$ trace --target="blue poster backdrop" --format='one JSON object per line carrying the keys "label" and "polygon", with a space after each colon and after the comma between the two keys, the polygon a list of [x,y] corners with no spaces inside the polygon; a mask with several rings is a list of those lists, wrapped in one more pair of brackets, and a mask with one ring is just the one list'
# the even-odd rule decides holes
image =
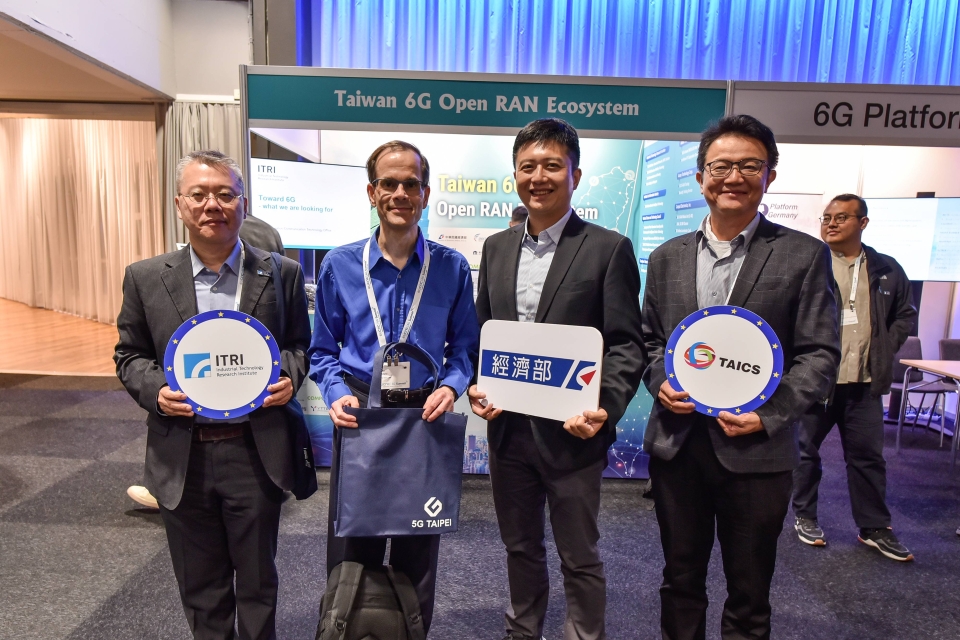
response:
{"label": "blue poster backdrop", "polygon": [[[384,142],[400,138],[418,146],[431,164],[429,203],[420,225],[427,238],[460,251],[477,270],[486,238],[506,228],[514,208],[520,205],[513,176],[512,145],[517,130],[532,119],[561,116],[580,130],[582,180],[573,195],[573,210],[585,220],[626,235],[633,241],[643,282],[650,253],[665,240],[696,230],[707,210],[695,179],[697,143],[672,138],[696,138],[710,120],[723,116],[726,92],[721,83],[662,83],[627,80],[467,74],[421,74],[401,82],[370,71],[248,68],[243,75],[245,118],[258,134],[269,138],[271,130],[280,132],[274,142],[296,138],[306,130],[316,131],[314,146],[303,157],[318,155],[322,164],[363,167],[370,152]],[[646,457],[642,455],[642,438],[654,400],[642,385],[617,427],[618,439],[608,453],[607,477],[646,477]],[[318,465],[329,464],[333,428],[317,386],[308,381],[299,394],[311,429]],[[469,414],[463,469],[467,473],[488,473],[486,423],[472,415],[464,397],[454,409]],[[375,224],[375,213],[356,211]]]}

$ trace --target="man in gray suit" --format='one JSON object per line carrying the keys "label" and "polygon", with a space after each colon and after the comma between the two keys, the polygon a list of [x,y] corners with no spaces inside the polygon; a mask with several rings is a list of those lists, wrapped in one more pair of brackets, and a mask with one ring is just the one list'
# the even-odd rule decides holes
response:
{"label": "man in gray suit", "polygon": [[[176,205],[191,242],[185,249],[129,265],[124,276],[122,307],[117,320],[119,338],[114,357],[119,378],[133,398],[149,413],[144,483],[159,503],[184,610],[194,639],[233,639],[236,618],[240,639],[275,639],[275,614],[278,580],[275,561],[282,492],[293,487],[293,449],[289,434],[288,417],[299,408],[294,395],[305,375],[309,328],[302,272],[296,261],[280,259],[282,291],[276,291],[272,256],[238,240],[246,207],[239,165],[217,152],[193,152],[178,163]],[[260,408],[238,420],[216,421],[195,414],[184,393],[169,389],[161,366],[169,339],[182,323],[200,312],[237,308],[261,321],[277,339],[281,352],[281,376]],[[280,296],[286,311],[283,327],[278,311]]]}
{"label": "man in gray suit", "polygon": [[[665,242],[649,258],[643,309],[643,331],[650,362],[642,378],[656,400],[646,429],[644,447],[651,456],[650,471],[665,561],[661,598],[661,628],[664,639],[705,638],[706,578],[715,532],[720,544],[728,591],[721,622],[722,638],[770,638],[769,589],[775,566],[777,542],[790,500],[793,467],[798,463],[797,422],[802,414],[829,391],[839,363],[839,339],[829,249],[819,240],[769,222],[757,213],[763,194],[776,177],[777,147],[772,131],[749,115],[726,116],[702,134],[697,162],[697,180],[710,211],[697,231]],[[694,404],[669,384],[664,365],[664,349],[669,336],[685,317],[703,307],[726,304],[743,307],[760,315],[779,336],[784,354],[784,375],[772,397],[754,412],[737,415],[722,411],[716,418],[694,412]]]}
{"label": "man in gray suit", "polygon": [[491,319],[596,327],[604,338],[599,408],[561,422],[501,410],[488,403],[475,384],[468,391],[473,411],[488,421],[490,468],[496,514],[507,555],[510,603],[506,616],[508,640],[541,639],[549,592],[545,540],[544,503],[549,503],[553,532],[561,562],[567,606],[564,640],[605,639],[605,578],[597,544],[601,477],[607,463],[607,451],[616,439],[616,425],[638,388],[646,359],[641,336],[638,268],[631,241],[618,233],[583,221],[571,210],[571,198],[581,176],[579,139],[574,128],[560,119],[541,119],[528,124],[516,137],[513,152],[517,192],[529,212],[526,222],[489,237],[484,244],[476,305],[480,325]]}
{"label": "man in gray suit", "polygon": [[[284,249],[279,232],[265,221],[255,217],[248,212],[243,220],[239,233],[240,239],[249,245],[267,252],[274,252],[283,255]],[[127,495],[142,506],[155,510],[159,509],[159,505],[155,497],[144,486],[134,485],[127,488]]]}

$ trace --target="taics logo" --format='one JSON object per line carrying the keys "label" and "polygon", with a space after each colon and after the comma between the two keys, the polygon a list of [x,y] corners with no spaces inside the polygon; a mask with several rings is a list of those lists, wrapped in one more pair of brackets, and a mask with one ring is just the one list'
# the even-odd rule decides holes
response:
{"label": "taics logo", "polygon": [[684,359],[688,365],[696,369],[701,370],[705,369],[711,366],[716,359],[715,351],[709,346],[701,342],[696,342],[687,349],[684,354]]}

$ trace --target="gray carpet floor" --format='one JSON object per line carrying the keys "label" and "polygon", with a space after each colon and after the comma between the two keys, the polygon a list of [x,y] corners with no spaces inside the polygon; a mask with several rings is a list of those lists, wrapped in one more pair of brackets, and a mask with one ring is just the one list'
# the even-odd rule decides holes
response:
{"label": "gray carpet floor", "polygon": [[[19,639],[188,639],[159,516],[139,509],[124,495],[127,485],[141,483],[145,435],[142,412],[113,379],[0,375],[0,637]],[[799,543],[789,525],[782,535],[773,592],[773,638],[806,639],[960,638],[960,541],[954,532],[960,523],[959,479],[950,475],[949,454],[932,432],[907,433],[902,455],[893,453],[893,427],[887,429],[889,500],[897,533],[918,557],[915,563],[895,563],[858,543],[851,517],[839,441],[834,431],[824,445],[826,470],[821,492],[821,521],[831,543],[817,550]],[[488,481],[484,476],[465,479],[460,531],[443,538],[433,639],[501,639],[507,594],[504,555],[497,531]],[[610,640],[658,638],[658,591],[662,559],[655,516],[636,481],[609,480],[604,483],[601,519],[602,549],[608,580],[607,626]],[[320,472],[321,491],[310,500],[284,504],[278,559],[281,581],[278,621],[280,638],[313,638],[323,580],[327,473]],[[545,636],[550,640],[562,638],[563,594],[558,564],[552,552],[550,605]],[[708,637],[718,637],[720,608],[725,589],[716,548],[710,573]]]}

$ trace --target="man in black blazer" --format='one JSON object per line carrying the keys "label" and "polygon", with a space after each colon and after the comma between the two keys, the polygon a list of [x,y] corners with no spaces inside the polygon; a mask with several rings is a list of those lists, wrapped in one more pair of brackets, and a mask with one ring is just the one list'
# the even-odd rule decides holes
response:
{"label": "man in black blazer", "polygon": [[[769,588],[775,566],[777,541],[788,508],[792,483],[791,472],[798,462],[797,423],[802,414],[829,391],[839,363],[839,339],[829,250],[819,239],[771,223],[757,213],[763,194],[775,177],[778,152],[772,131],[756,119],[743,115],[725,117],[702,133],[697,178],[710,211],[698,231],[667,241],[649,256],[643,312],[643,332],[650,360],[643,383],[656,398],[646,430],[644,448],[651,455],[650,472],[666,565],[661,593],[661,627],[664,638],[705,638],[707,568],[716,533],[720,543],[728,590],[720,628],[723,638],[770,638]],[[664,369],[664,347],[670,335],[685,317],[705,306],[732,304],[755,312],[777,333],[783,349],[784,371],[780,384],[769,400],[754,412],[737,415],[722,411],[716,418],[694,412],[694,404],[671,386]]]}
{"label": "man in black blazer", "polygon": [[638,388],[646,360],[641,335],[638,268],[630,239],[582,220],[571,210],[571,197],[581,177],[577,131],[563,120],[545,119],[531,122],[516,137],[513,152],[517,192],[529,212],[527,222],[489,237],[484,245],[479,274],[477,309],[480,325],[491,319],[591,326],[603,333],[604,345],[599,408],[561,422],[500,410],[489,403],[475,385],[468,390],[473,411],[488,421],[490,468],[496,513],[507,556],[510,602],[506,615],[508,639],[540,639],[548,600],[544,505],[549,502],[553,532],[561,562],[567,606],[564,639],[604,639],[605,579],[597,545],[601,476],[607,464],[607,450],[616,439],[616,425]]}
{"label": "man in black blazer", "polygon": [[[158,500],[184,609],[194,639],[233,639],[235,617],[240,638],[275,639],[275,613],[278,579],[274,561],[283,491],[293,488],[293,450],[289,434],[288,413],[297,410],[295,394],[305,375],[309,327],[302,272],[296,261],[280,259],[282,291],[276,291],[271,255],[239,241],[238,234],[246,208],[239,165],[217,152],[193,152],[178,163],[176,206],[191,239],[189,247],[127,266],[123,285],[124,299],[117,321],[119,338],[114,357],[119,378],[133,398],[149,413],[144,484]],[[211,421],[195,414],[182,392],[169,389],[161,366],[169,339],[182,323],[203,310],[232,309],[239,297],[239,310],[260,320],[280,342],[282,374],[261,408],[235,421]],[[286,324],[281,326],[277,302],[283,296]]]}

